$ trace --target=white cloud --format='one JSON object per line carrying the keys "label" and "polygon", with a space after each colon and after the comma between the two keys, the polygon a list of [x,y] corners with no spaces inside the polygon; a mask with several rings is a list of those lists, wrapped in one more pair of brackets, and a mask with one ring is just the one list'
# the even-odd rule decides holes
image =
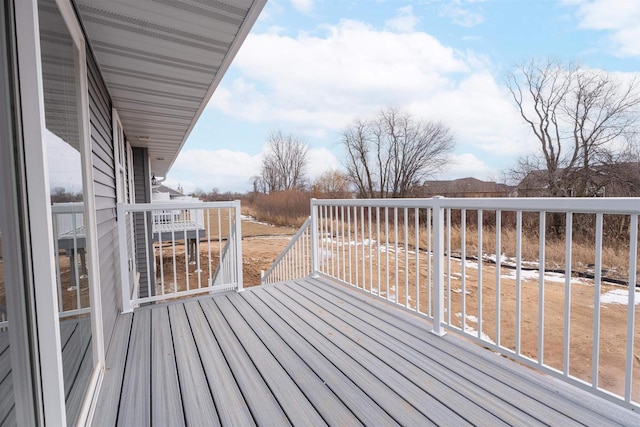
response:
{"label": "white cloud", "polygon": [[485,72],[473,74],[464,80],[454,89],[437,93],[425,100],[419,100],[409,105],[407,109],[417,116],[439,120],[450,126],[460,146],[473,146],[491,153],[499,153],[503,155],[521,154],[531,148],[525,141],[529,141],[528,133],[504,89],[497,84],[491,75]]}
{"label": "white cloud", "polygon": [[308,178],[313,181],[319,177],[323,173],[328,170],[336,170],[341,168],[338,160],[335,156],[329,149],[323,147],[321,148],[312,148],[309,150],[308,157],[309,161],[306,170]]}
{"label": "white cloud", "polygon": [[497,179],[499,172],[487,165],[480,159],[470,153],[464,153],[460,154],[455,154],[451,156],[451,167],[445,172],[437,176],[438,179],[455,179],[469,177],[485,180],[490,179]]}
{"label": "white cloud", "polygon": [[[165,183],[174,188],[180,183],[186,193],[192,192],[197,188],[208,191],[215,187],[222,191],[246,191],[250,186],[250,178],[257,174],[260,168],[262,154],[252,155],[241,151],[221,150],[207,150],[197,149],[193,150],[183,150],[177,158]],[[173,177],[180,176],[180,180]]]}
{"label": "white cloud", "polygon": [[469,6],[469,3],[478,3],[481,1],[471,0],[451,0],[453,1],[447,2],[440,7],[440,15],[448,18],[455,24],[465,27],[472,27],[484,22],[484,14],[481,8],[477,6],[473,7]]}
{"label": "white cloud", "polygon": [[390,19],[385,22],[385,28],[394,31],[401,32],[412,32],[415,28],[419,21],[419,18],[414,15],[412,6],[407,6],[399,9],[395,17]]}
{"label": "white cloud", "polygon": [[299,11],[304,13],[308,13],[312,10],[313,6],[313,0],[290,0],[295,9]]}
{"label": "white cloud", "polygon": [[591,1],[573,1],[568,4],[577,6],[577,14],[580,20],[579,24],[579,28],[605,31],[609,32],[609,40],[611,41],[613,50],[620,56],[640,56],[640,45],[637,40],[640,40],[640,1],[636,0],[595,0]]}
{"label": "white cloud", "polygon": [[503,154],[519,153],[524,151],[521,121],[509,97],[491,75],[491,65],[487,59],[470,51],[458,51],[444,45],[429,34],[415,31],[404,33],[377,29],[360,22],[344,20],[337,24],[325,26],[323,35],[300,34],[296,37],[268,33],[250,35],[234,63],[239,76],[216,91],[210,105],[228,114],[253,122],[271,122],[291,128],[294,132],[316,137],[326,136],[341,130],[357,117],[368,117],[389,106],[403,108],[423,118],[441,120],[452,128],[460,144]]}
{"label": "white cloud", "polygon": [[[222,192],[230,191],[239,192],[245,192],[251,188],[251,178],[259,173],[263,156],[263,153],[253,155],[240,151],[195,149],[197,150],[185,150],[180,153],[164,184],[176,189],[180,184],[184,189],[185,193],[190,193],[197,189],[208,191],[215,187]],[[312,181],[329,169],[339,169],[339,162],[335,155],[327,148],[310,148],[308,154],[309,161],[306,169],[307,177]],[[175,178],[178,175],[180,179]]]}
{"label": "white cloud", "polygon": [[355,116],[370,114],[383,106],[392,105],[402,106],[412,99],[423,98],[434,92],[455,86],[455,76],[470,72],[469,56],[443,45],[430,35],[419,32],[401,33],[377,30],[361,22],[344,20],[336,25],[325,26],[323,36],[314,36],[301,32],[296,38],[274,34],[250,35],[239,53],[234,65],[241,76],[216,91],[210,105],[227,113],[253,122],[281,121],[324,129],[337,130],[351,122]]}

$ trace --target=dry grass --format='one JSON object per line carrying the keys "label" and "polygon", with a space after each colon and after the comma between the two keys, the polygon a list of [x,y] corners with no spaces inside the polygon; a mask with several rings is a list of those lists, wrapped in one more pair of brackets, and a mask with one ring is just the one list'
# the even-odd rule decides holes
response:
{"label": "dry grass", "polygon": [[294,227],[299,227],[306,219],[309,215],[310,203],[310,195],[300,190],[286,190],[288,191],[277,192],[269,194],[255,194],[250,198],[247,199],[247,211],[259,221],[281,226]]}
{"label": "dry grass", "polygon": [[[450,228],[445,227],[445,252],[449,253],[449,241],[451,253],[457,257],[461,256],[463,243],[466,257],[485,257],[497,254],[507,258],[506,264],[515,265],[518,235],[514,224],[503,222],[500,231],[500,247],[497,246],[495,219],[486,221],[481,230],[482,238],[482,254],[478,253],[479,232],[477,222],[468,219],[463,242],[463,228],[458,221],[453,220]],[[628,281],[629,257],[629,232],[627,227],[626,233],[604,229],[602,242],[601,259],[603,276],[620,281]],[[595,237],[583,232],[572,235],[570,267],[573,272],[579,274],[593,274],[596,261],[596,250]],[[540,258],[539,222],[537,218],[531,218],[532,214],[527,214],[523,219],[523,226],[521,238],[521,257],[525,266],[537,268]],[[552,232],[547,228],[544,237],[544,266],[546,270],[565,270],[566,239],[563,230],[559,232]],[[353,235],[364,233],[366,239],[370,234],[368,212],[365,208],[364,215],[358,210],[356,218],[351,214],[349,223],[340,221],[337,217],[342,214],[333,214],[333,234],[345,232],[350,228]],[[398,235],[397,239],[400,246],[404,246],[404,213],[399,209],[397,228],[391,210],[389,210],[389,228],[384,227],[384,212],[380,212],[380,239],[393,244],[396,240],[396,227]],[[429,247],[426,218],[420,217],[418,244],[421,249]],[[416,248],[415,218],[408,214],[408,243],[411,248]],[[371,222],[372,233],[377,234],[376,210],[372,209]],[[331,232],[331,220],[326,220],[324,225],[326,232]],[[431,245],[433,245],[433,229],[431,231]],[[364,231],[361,225],[364,218]],[[636,260],[640,266],[640,257]]]}

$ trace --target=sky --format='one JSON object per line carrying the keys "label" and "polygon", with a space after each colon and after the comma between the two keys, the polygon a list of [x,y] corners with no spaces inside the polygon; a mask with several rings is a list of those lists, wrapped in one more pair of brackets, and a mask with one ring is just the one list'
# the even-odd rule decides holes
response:
{"label": "sky", "polygon": [[420,119],[444,122],[451,129],[457,143],[449,167],[433,179],[452,179],[470,176],[485,180],[501,180],[502,172],[536,147],[505,86],[505,75],[518,64],[533,58],[554,58],[627,77],[640,74],[640,0],[269,0],[263,11],[189,137],[167,177],[166,184],[176,187],[180,184],[188,193],[195,190],[245,192],[251,188],[251,177],[258,174],[267,136],[276,129],[303,139],[310,147],[307,175],[312,180],[328,169],[341,169],[344,151],[340,145],[341,132],[357,118],[369,119],[388,106],[401,109]]}

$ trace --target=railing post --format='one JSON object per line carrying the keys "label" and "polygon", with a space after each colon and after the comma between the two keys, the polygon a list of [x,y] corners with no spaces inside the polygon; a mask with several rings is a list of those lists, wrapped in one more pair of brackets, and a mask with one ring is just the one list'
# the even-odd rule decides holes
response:
{"label": "railing post", "polygon": [[130,296],[129,270],[130,266],[128,257],[129,253],[129,248],[127,243],[126,222],[126,216],[123,203],[117,203],[117,220],[119,245],[120,261],[121,301],[122,312],[127,313],[132,311]]}
{"label": "railing post", "polygon": [[235,254],[237,274],[237,291],[239,292],[243,290],[243,270],[242,247],[242,238],[241,215],[241,204],[240,200],[234,200],[235,210],[235,222],[234,226],[235,230],[235,238],[236,254]]}
{"label": "railing post", "polygon": [[317,199],[313,198],[310,201],[311,223],[311,256],[312,266],[311,277],[319,277],[318,272],[319,271],[318,264],[318,218],[317,207],[315,203]]}
{"label": "railing post", "polygon": [[445,233],[444,226],[444,214],[443,201],[444,197],[437,196],[433,198],[433,222],[434,244],[433,250],[434,268],[434,282],[433,286],[434,296],[434,304],[433,327],[431,332],[441,337],[446,334],[442,325],[444,318],[444,237]]}

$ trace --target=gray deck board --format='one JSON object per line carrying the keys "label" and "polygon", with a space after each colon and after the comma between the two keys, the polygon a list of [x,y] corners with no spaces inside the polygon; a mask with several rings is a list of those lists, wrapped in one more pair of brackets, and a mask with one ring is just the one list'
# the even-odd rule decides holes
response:
{"label": "gray deck board", "polygon": [[207,381],[197,348],[193,337],[184,306],[180,304],[168,306],[174,343],[176,361],[180,378],[180,386],[186,421],[188,425],[206,425],[213,426],[220,425],[215,406]]}
{"label": "gray deck board", "polygon": [[13,425],[6,421],[11,418],[11,413],[15,411],[15,403],[13,393],[13,380],[12,375],[10,370],[4,378],[0,387],[0,425]]}
{"label": "gray deck board", "polygon": [[201,300],[200,303],[207,318],[217,337],[224,355],[234,374],[255,420],[258,425],[285,425],[291,424],[284,411],[262,377],[260,373],[232,331],[218,308],[212,300]]}
{"label": "gray deck board", "polygon": [[11,363],[8,334],[4,333],[0,340],[0,367],[0,424],[5,425],[12,425],[10,424],[5,424],[3,421],[8,418],[14,407],[13,384],[11,372]]}
{"label": "gray deck board", "polygon": [[375,375],[365,368],[325,336],[317,333],[311,326],[298,322],[294,312],[289,312],[289,308],[276,299],[269,292],[256,292],[256,295],[262,299],[265,303],[275,308],[294,324],[296,329],[302,336],[306,340],[321,351],[326,360],[334,365],[349,377],[387,412],[398,423],[404,425],[410,425],[419,420],[421,425],[435,425],[414,407],[410,405],[387,385]]}
{"label": "gray deck board", "polygon": [[175,426],[184,425],[184,415],[177,368],[174,353],[174,348],[168,311],[165,309],[151,310],[152,320],[152,367],[151,371],[152,375],[151,395],[153,399],[152,412],[152,426]]}
{"label": "gray deck board", "polygon": [[[372,335],[376,332],[372,325],[352,319],[349,323],[344,318],[349,316],[348,312],[343,314],[340,318],[330,312],[334,308],[319,298],[312,300],[299,294],[300,287],[291,286],[286,289],[278,289],[277,292],[286,292],[287,296],[309,311],[323,313],[321,317],[324,322],[338,331],[346,338],[357,344],[369,353],[365,356],[372,361],[374,366],[379,364],[390,367],[388,375],[393,376],[401,376],[411,383],[411,387],[403,387],[411,395],[423,395],[422,399],[426,400],[428,396],[434,400],[425,406],[431,408],[426,415],[439,425],[447,420],[437,419],[437,414],[449,412],[456,408],[465,407],[463,418],[470,423],[474,420],[495,426],[508,424],[498,416],[508,414],[499,414],[500,407],[491,408],[491,412],[483,407],[489,402],[478,394],[478,401],[470,400],[468,391],[464,397],[458,390],[467,390],[468,386],[459,388],[440,380],[434,375],[429,374],[424,370],[433,371],[434,365],[424,365],[424,358],[416,357],[409,352],[400,355],[398,349],[402,343],[396,339],[381,339],[377,341],[364,331]],[[534,422],[530,419],[518,419],[514,417],[512,421],[521,424]],[[447,396],[447,400],[439,400],[438,396]]]}
{"label": "gray deck board", "polygon": [[363,424],[367,425],[388,426],[398,426],[397,422],[354,382],[332,363],[328,363],[323,354],[306,340],[268,305],[259,298],[252,292],[242,296],[261,317],[269,320],[269,325],[308,365],[339,398],[344,402]]}
{"label": "gray deck board", "polygon": [[[457,374],[464,376],[472,381],[473,386],[495,394],[513,407],[528,412],[545,423],[556,424],[560,422],[564,425],[573,422],[588,425],[606,425],[612,421],[587,407],[574,401],[557,398],[558,389],[542,388],[536,383],[512,375],[501,366],[505,361],[502,357],[481,349],[476,346],[454,338],[454,342],[450,342],[450,335],[440,340],[413,322],[399,322],[398,316],[405,319],[407,314],[398,312],[392,313],[375,307],[376,303],[362,304],[362,296],[349,292],[338,287],[318,287],[315,281],[297,281],[298,285],[315,293],[330,294],[344,303],[350,303],[349,309],[356,316],[370,321],[376,327],[402,339],[402,343],[413,343],[412,348],[428,357],[445,361],[455,361],[454,369]],[[520,375],[528,374],[533,372],[509,361],[508,366]],[[545,381],[545,385],[549,388],[549,381]],[[527,401],[527,405],[521,405],[522,401]]]}
{"label": "gray deck board", "polygon": [[304,279],[296,281],[247,289],[243,292],[203,297],[193,300],[153,305],[119,317],[107,359],[107,369],[94,421],[95,425],[315,425],[615,425],[640,425],[640,415],[558,380],[538,373],[485,350],[451,333],[444,337],[432,335],[427,322],[370,296],[320,279]]}
{"label": "gray deck board", "polygon": [[[345,302],[326,290],[318,288],[311,289],[307,288],[309,292],[319,297],[313,302],[326,310],[335,312],[334,318],[339,318],[356,328],[375,342],[366,346],[381,354],[391,351],[404,359],[396,362],[386,358],[385,362],[393,366],[406,367],[408,362],[421,369],[417,371],[411,370],[418,378],[423,378],[427,375],[443,386],[459,393],[464,391],[464,395],[453,395],[447,404],[466,407],[465,414],[473,419],[481,419],[493,425],[500,423],[527,425],[563,422],[567,426],[566,417],[550,416],[542,420],[536,419],[535,414],[546,407],[533,400],[526,408],[529,413],[514,410],[514,406],[505,400],[517,403],[516,399],[511,398],[511,394],[518,394],[516,390],[496,381],[488,375],[483,376],[464,365],[457,368],[455,373],[446,367],[451,358],[436,348],[428,346],[424,341],[392,329],[392,325],[364,312],[358,312],[358,308]],[[294,286],[287,288],[293,294],[299,294],[299,289]],[[489,419],[495,416],[501,420],[495,421]],[[306,283],[299,283],[299,287],[310,285]],[[431,389],[435,395],[439,394],[437,390]],[[447,390],[441,390],[443,394],[447,394]]]}
{"label": "gray deck board", "polygon": [[94,424],[98,425],[111,426],[116,425],[119,404],[122,392],[122,381],[126,364],[127,352],[128,348],[133,316],[132,314],[120,314],[117,319],[110,346],[107,353],[104,378],[99,399],[94,417]]}
{"label": "gray deck board", "polygon": [[[306,409],[310,413],[300,412],[301,420],[310,420],[318,413],[327,424],[334,425],[356,425],[360,422],[353,414],[326,385],[304,362],[297,354],[290,349],[282,339],[257,314],[238,294],[225,298],[220,298],[216,300],[221,310],[233,323],[240,323],[244,320],[250,326],[262,345],[258,345],[256,351],[276,367],[270,374],[278,380],[273,388],[283,388],[283,393],[287,393],[287,400],[292,401],[292,406]],[[294,394],[289,394],[285,388],[287,385],[299,388],[303,395],[297,395],[303,402],[297,402]],[[319,425],[323,424],[322,420],[317,420]],[[305,408],[309,402],[313,406]],[[295,419],[291,416],[292,422],[296,423]]]}
{"label": "gray deck board", "polygon": [[237,426],[254,426],[255,424],[245,400],[227,363],[200,305],[197,301],[185,302],[185,306],[199,353],[207,356],[202,358],[202,362],[218,413],[222,425]]}
{"label": "gray deck board", "polygon": [[129,348],[124,372],[117,424],[124,426],[147,426],[151,425],[150,408],[152,400],[150,394],[150,366],[151,311],[141,311],[133,317],[133,323],[129,343]]}
{"label": "gray deck board", "polygon": [[[93,366],[93,360],[90,317],[78,318],[68,318],[60,321],[60,331],[64,385],[66,401],[66,409],[70,425],[75,423],[80,405],[82,405],[91,376],[91,370]],[[11,367],[11,358],[8,333],[2,332],[0,336],[0,426],[15,426],[17,422],[16,418],[13,388],[13,379]]]}
{"label": "gray deck board", "polygon": [[[352,359],[347,370],[352,370],[357,363],[363,368],[376,377],[387,386],[405,402],[404,406],[406,411],[411,406],[427,420],[437,425],[448,422],[457,425],[470,425],[465,419],[453,411],[441,402],[434,398],[406,377],[398,374],[391,365],[386,364],[375,355],[364,349],[357,340],[352,340],[346,335],[353,332],[348,325],[337,328],[323,321],[327,314],[324,310],[309,309],[294,299],[274,287],[264,290],[281,300],[291,309],[293,313],[310,326],[315,332],[325,337],[332,343],[337,346]],[[417,417],[416,413],[413,417]]]}

